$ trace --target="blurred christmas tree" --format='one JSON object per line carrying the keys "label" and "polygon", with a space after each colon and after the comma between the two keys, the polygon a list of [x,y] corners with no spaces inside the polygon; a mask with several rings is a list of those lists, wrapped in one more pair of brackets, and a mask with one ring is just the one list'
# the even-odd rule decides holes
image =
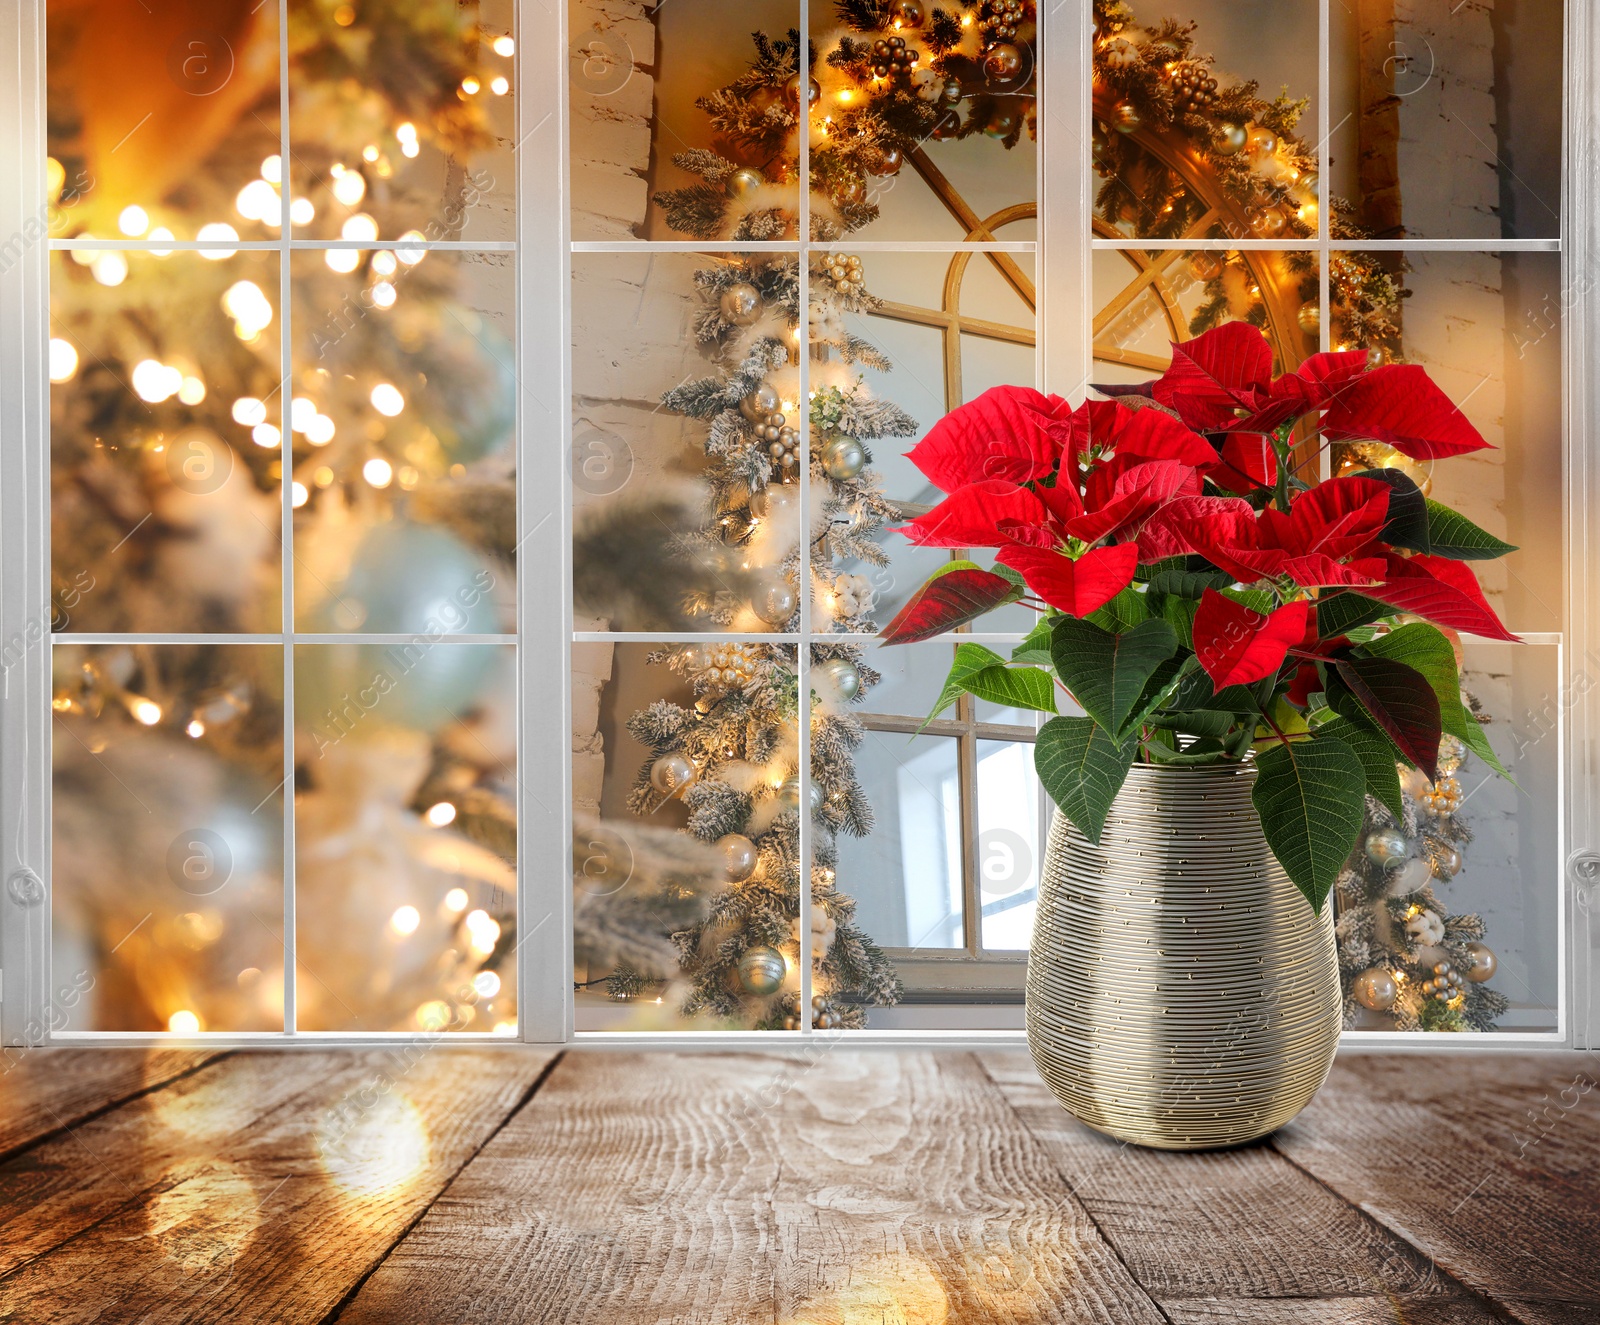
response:
{"label": "blurred christmas tree", "polygon": [[791,29],[783,39],[755,32],[756,60],[741,78],[699,99],[717,134],[716,149],[696,148],[677,154],[673,162],[705,182],[656,194],[670,228],[702,239],[769,240],[796,236],[801,86],[806,90],[812,241],[828,243],[877,219],[878,209],[870,197],[872,177],[895,175],[924,141],[985,133],[1011,147],[1036,128],[1036,10],[1032,0],[988,0],[946,8],[926,6],[919,0],[837,0],[837,27],[807,42],[807,74],[800,74],[801,33]]}
{"label": "blurred christmas tree", "polygon": [[[900,985],[886,957],[853,921],[854,902],[836,888],[836,834],[870,832],[872,813],[853,764],[864,730],[849,709],[879,678],[845,636],[873,633],[871,584],[847,565],[886,563],[875,537],[893,510],[881,493],[866,442],[914,434],[916,424],[897,406],[868,396],[855,365],[888,370],[888,360],[843,325],[843,315],[875,308],[854,255],[824,252],[809,259],[809,302],[802,320],[798,263],[789,257],[734,259],[696,274],[702,304],[696,338],[722,365],[717,373],[668,392],[668,408],[707,421],[709,515],[703,527],[680,538],[679,554],[728,573],[715,579],[730,588],[692,597],[685,610],[732,632],[797,631],[801,623],[800,583],[809,580],[812,628],[842,636],[810,647],[810,671],[801,690],[796,645],[747,642],[670,648],[651,655],[692,684],[692,708],[661,701],[630,718],[629,731],[652,750],[629,801],[635,812],[648,815],[676,796],[688,806],[690,833],[721,848],[727,888],[712,898],[706,918],[675,935],[689,988],[681,1009],[760,1028],[798,1027],[799,961],[814,958],[812,1022],[822,1028],[863,1026],[866,1007],[897,1002]],[[795,345],[804,319],[809,345],[810,474],[800,473],[799,417],[802,389]],[[800,815],[807,813],[820,831],[813,837],[810,917],[800,916]],[[811,705],[811,785],[801,786],[799,694]],[[632,970],[622,967],[607,982],[614,995],[633,995],[641,987]],[[801,536],[799,490],[809,482],[810,527]]]}
{"label": "blurred christmas tree", "polygon": [[[284,629],[284,565],[293,564],[294,627],[307,632],[382,632],[429,646],[303,644],[296,648],[293,777],[300,904],[301,1028],[514,1028],[515,770],[509,649],[436,640],[513,629],[514,379],[507,255],[428,250],[427,241],[510,239],[511,6],[438,0],[291,0],[282,70],[277,4],[183,0],[155,7],[66,0],[48,7],[51,236],[146,246],[58,251],[51,257],[51,521],[56,628],[122,634],[277,634]],[[57,823],[75,831],[57,857],[58,934],[101,978],[100,1025],[221,1029],[272,1025],[284,979],[271,898],[282,894],[281,833],[269,828],[284,774],[281,648],[220,643],[57,649]],[[166,847],[199,824],[216,833],[233,872],[213,890],[178,887]],[[145,792],[137,849],[110,863],[90,844],[131,840],[115,783]],[[366,245],[285,255],[276,245],[287,222],[296,236]],[[284,156],[280,106],[287,86],[292,150]],[[286,486],[292,515],[292,562],[284,556]],[[159,916],[129,940],[141,912]]]}
{"label": "blurred christmas tree", "polygon": [[1466,866],[1465,851],[1473,836],[1460,814],[1462,800],[1459,775],[1469,756],[1463,743],[1447,733],[1441,740],[1437,783],[1417,770],[1399,765],[1398,803],[1386,806],[1369,796],[1363,837],[1336,887],[1338,948],[1347,1027],[1408,1030],[1492,1030],[1510,1002],[1485,984],[1496,972],[1496,954],[1484,943],[1485,923],[1476,914],[1451,914],[1435,887],[1449,883]]}

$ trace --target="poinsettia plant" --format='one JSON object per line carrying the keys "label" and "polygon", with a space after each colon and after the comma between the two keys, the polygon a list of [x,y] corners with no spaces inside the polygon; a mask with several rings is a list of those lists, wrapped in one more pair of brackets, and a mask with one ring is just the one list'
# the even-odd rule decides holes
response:
{"label": "poinsettia plant", "polygon": [[[1297,442],[1379,441],[1417,461],[1439,460],[1489,446],[1420,366],[1370,363],[1364,351],[1314,354],[1295,371],[1273,378],[1271,348],[1258,328],[1235,322],[1173,347],[1172,364],[1157,381],[1107,388],[1079,407],[1024,387],[997,387],[947,415],[909,455],[946,498],[900,530],[919,546],[995,550],[993,569],[956,559],[932,576],[881,633],[890,644],[927,640],[1011,602],[1037,609],[1042,619],[1008,659],[975,642],[960,643],[935,715],[966,691],[989,701],[1052,713],[1036,740],[1036,769],[1054,801],[1088,839],[1098,842],[1108,810],[1135,762],[1188,766],[1255,760],[1254,800],[1269,847],[1290,877],[1318,911],[1358,837],[1367,793],[1400,814],[1399,764],[1436,778],[1441,733],[1450,733],[1504,774],[1479,725],[1462,704],[1453,638],[1458,632],[1511,641],[1466,563],[1515,550],[1422,491],[1404,472],[1380,468],[1309,484],[1297,474]],[[1059,714],[1058,691],[1068,695],[1083,715]]]}

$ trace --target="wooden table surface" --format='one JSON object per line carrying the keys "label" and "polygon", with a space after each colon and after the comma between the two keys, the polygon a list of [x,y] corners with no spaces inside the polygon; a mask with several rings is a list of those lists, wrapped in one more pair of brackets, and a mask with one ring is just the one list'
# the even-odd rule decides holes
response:
{"label": "wooden table surface", "polygon": [[821,1043],[810,1056],[432,1049],[220,1054],[171,1051],[14,1050],[0,1083],[0,1322],[336,1322],[346,1325],[499,1325],[503,1323],[877,1325],[992,1322],[1457,1324],[1600,1322],[1600,1096],[1585,1055],[1346,1055],[1306,1114],[1266,1143],[1227,1152],[1180,1156],[1117,1145],[1083,1128],[1056,1106],[1023,1053],[867,1052]]}

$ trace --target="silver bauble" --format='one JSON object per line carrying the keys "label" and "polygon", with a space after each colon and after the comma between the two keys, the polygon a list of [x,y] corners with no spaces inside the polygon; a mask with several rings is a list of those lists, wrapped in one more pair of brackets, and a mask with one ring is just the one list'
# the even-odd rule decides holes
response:
{"label": "silver bauble", "polygon": [[1365,841],[1364,850],[1368,859],[1376,865],[1387,866],[1402,860],[1409,853],[1410,845],[1404,834],[1395,828],[1384,828],[1371,833]]}
{"label": "silver bauble", "polygon": [[759,583],[752,597],[752,606],[760,619],[771,626],[780,626],[790,621],[798,602],[797,593],[792,583],[783,577],[775,575]]}
{"label": "silver bauble", "polygon": [[822,467],[828,476],[838,481],[844,481],[854,478],[860,473],[866,462],[866,453],[860,442],[850,437],[839,437],[829,441],[823,448],[821,457]]}
{"label": "silver bauble", "polygon": [[1358,974],[1352,982],[1352,993],[1357,1002],[1372,1011],[1385,1011],[1392,1007],[1398,994],[1398,987],[1391,972],[1381,967],[1372,967]]}
{"label": "silver bauble", "polygon": [[1472,942],[1467,945],[1468,960],[1469,964],[1465,974],[1466,979],[1474,983],[1482,983],[1493,977],[1497,968],[1497,957],[1488,946],[1479,942]]}
{"label": "silver bauble", "polygon": [[758,851],[752,840],[742,834],[730,833],[718,839],[716,845],[722,855],[724,876],[731,882],[741,882],[752,876],[758,861]]}
{"label": "silver bauble", "polygon": [[1463,867],[1464,862],[1459,850],[1453,847],[1446,847],[1438,853],[1438,858],[1435,863],[1435,874],[1442,879],[1450,879],[1455,877]]}
{"label": "silver bauble", "polygon": [[679,790],[694,779],[694,767],[683,754],[674,753],[661,756],[651,765],[650,780],[653,789],[664,794],[670,794]]}
{"label": "silver bauble", "polygon": [[755,322],[760,316],[762,305],[760,294],[755,287],[747,283],[741,282],[728,287],[719,298],[719,309],[724,320],[734,325],[747,326]]}
{"label": "silver bauble", "polygon": [[766,997],[776,993],[781,987],[787,968],[783,955],[776,949],[764,946],[747,949],[738,963],[737,974],[740,987],[749,994]]}
{"label": "silver bauble", "polygon": [[860,693],[861,687],[860,673],[852,662],[845,658],[832,658],[821,663],[817,669],[824,682],[838,701],[848,703]]}
{"label": "silver bauble", "polygon": [[[787,809],[798,810],[800,803],[800,779],[798,775],[792,775],[783,782],[778,790],[778,801]],[[810,785],[810,808],[814,812],[820,808],[822,801],[822,791],[813,780]]]}
{"label": "silver bauble", "polygon": [[780,402],[777,392],[769,385],[764,383],[753,390],[742,399],[739,406],[742,416],[764,426],[767,416],[776,411]]}

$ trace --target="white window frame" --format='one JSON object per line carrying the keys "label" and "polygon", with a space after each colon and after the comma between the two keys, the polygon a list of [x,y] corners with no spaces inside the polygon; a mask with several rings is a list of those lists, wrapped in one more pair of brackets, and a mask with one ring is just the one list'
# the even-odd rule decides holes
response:
{"label": "white window frame", "polygon": [[[1023,1032],[958,1030],[575,1032],[571,920],[570,603],[571,246],[566,198],[568,41],[565,6],[517,0],[517,279],[519,491],[519,725],[518,980],[521,1044],[543,1046],[765,1048],[827,1040],[852,1045],[994,1047],[1021,1044]],[[0,678],[0,1039],[11,1050],[39,1044],[323,1047],[415,1042],[472,1045],[509,1042],[476,1034],[175,1033],[60,1033],[50,953],[50,738],[47,297],[45,150],[44,0],[5,0],[0,10],[0,475],[0,641],[19,645]],[[1345,1047],[1427,1051],[1600,1045],[1600,698],[1583,703],[1600,661],[1600,542],[1586,512],[1600,508],[1600,305],[1591,286],[1600,278],[1600,12],[1579,0],[1567,5],[1561,258],[1567,633],[1539,641],[1560,644],[1559,751],[1563,875],[1559,887],[1557,1029],[1552,1032],[1424,1033],[1346,1032]],[[1092,238],[1092,179],[1084,139],[1091,117],[1090,0],[1041,1],[1037,364],[1041,389],[1079,398],[1091,375],[1091,270]],[[1529,244],[1402,241],[1393,248],[1518,248]],[[1329,0],[1322,0],[1321,45],[1326,63]],[[801,869],[801,915],[808,914],[809,872]],[[809,1002],[810,965],[802,962],[802,1006]],[[691,243],[686,251],[754,246]],[[809,6],[827,0],[798,0],[803,32]],[[855,243],[863,251],[917,246]],[[1318,122],[1327,124],[1327,88]]]}

